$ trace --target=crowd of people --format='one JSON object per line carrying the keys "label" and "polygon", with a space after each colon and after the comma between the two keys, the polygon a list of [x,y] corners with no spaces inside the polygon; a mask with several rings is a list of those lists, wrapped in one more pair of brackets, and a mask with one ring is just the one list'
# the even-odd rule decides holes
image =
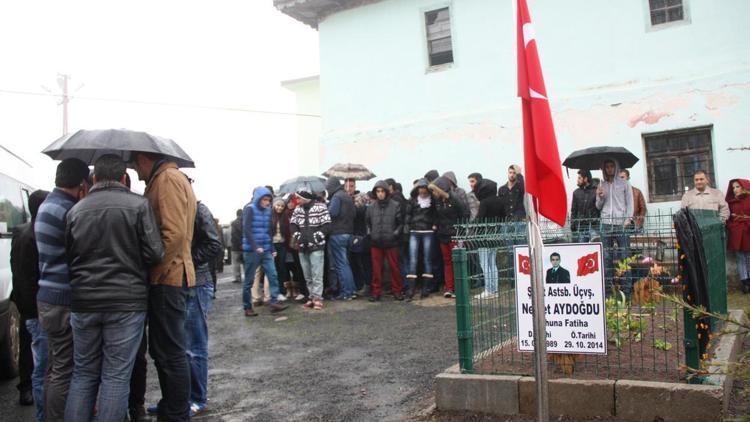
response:
{"label": "crowd of people", "polygon": [[[222,237],[210,210],[194,196],[190,180],[168,157],[135,151],[129,164],[113,154],[97,159],[92,173],[82,160],[67,159],[58,164],[54,191],[33,191],[28,201],[33,220],[15,230],[11,256],[14,296],[28,332],[33,359],[30,398],[21,395],[22,403],[36,403],[38,421],[91,421],[95,413],[100,420],[146,420],[148,412],[166,421],[188,420],[206,409],[208,385],[208,316],[215,290],[215,263],[223,257]],[[267,303],[271,313],[283,312],[293,300],[314,311],[323,309],[325,300],[349,301],[362,296],[379,303],[388,292],[395,301],[409,301],[442,291],[444,298],[455,298],[452,253],[457,224],[468,220],[501,222],[514,230],[525,231],[524,181],[520,166],[510,165],[502,186],[478,173],[468,174],[469,193],[460,188],[455,173],[431,170],[404,189],[393,179],[378,180],[370,192],[358,192],[355,179],[328,178],[323,192],[312,192],[306,185],[284,195],[275,195],[272,186],[259,186],[231,224],[231,254],[234,282],[241,283],[241,302],[245,317],[258,316],[257,307]],[[576,242],[602,241],[606,261],[622,259],[628,255],[630,236],[643,230],[647,211],[642,191],[630,185],[628,169],[620,169],[614,159],[602,162],[602,180],[595,180],[589,170],[579,171],[571,206],[571,229]],[[736,252],[744,292],[750,293],[750,180],[732,179],[727,197],[712,187],[705,171],[694,174],[694,188],[683,195],[682,207],[716,210],[729,229],[729,250]],[[497,294],[496,250],[480,248],[477,258],[485,276],[483,296]],[[155,364],[162,398],[146,410],[145,398],[147,349]],[[131,192],[126,167],[130,166],[147,185],[143,196]]]}

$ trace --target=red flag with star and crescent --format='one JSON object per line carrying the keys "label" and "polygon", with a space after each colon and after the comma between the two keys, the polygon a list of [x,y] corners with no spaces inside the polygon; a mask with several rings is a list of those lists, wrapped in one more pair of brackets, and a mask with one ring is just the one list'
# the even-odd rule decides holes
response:
{"label": "red flag with star and crescent", "polygon": [[584,256],[578,259],[578,263],[577,276],[584,276],[589,274],[593,274],[599,271],[599,252],[595,252]]}
{"label": "red flag with star and crescent", "polygon": [[529,256],[525,256],[520,254],[518,256],[518,263],[519,271],[524,274],[530,275],[530,260]]}
{"label": "red flag with star and crescent", "polygon": [[536,198],[539,213],[561,226],[565,225],[567,210],[567,199],[555,133],[546,91],[533,28],[526,0],[517,0],[517,50],[518,72],[518,95],[522,100],[523,124],[524,137],[525,187],[527,192]]}

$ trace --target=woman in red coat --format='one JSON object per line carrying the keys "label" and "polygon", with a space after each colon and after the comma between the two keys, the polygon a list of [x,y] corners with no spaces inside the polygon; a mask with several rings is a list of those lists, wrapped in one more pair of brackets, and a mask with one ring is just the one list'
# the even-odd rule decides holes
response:
{"label": "woman in red coat", "polygon": [[746,179],[734,179],[730,181],[726,199],[729,206],[731,215],[727,222],[728,240],[728,250],[735,251],[737,258],[737,265],[744,293],[750,293],[750,181]]}

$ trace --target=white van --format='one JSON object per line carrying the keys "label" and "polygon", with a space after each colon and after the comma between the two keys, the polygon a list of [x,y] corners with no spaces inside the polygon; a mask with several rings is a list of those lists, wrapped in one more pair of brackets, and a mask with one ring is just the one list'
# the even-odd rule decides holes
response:
{"label": "white van", "polygon": [[18,332],[20,321],[20,317],[15,305],[10,299],[12,288],[12,278],[10,266],[10,255],[12,232],[15,227],[30,221],[28,202],[29,194],[34,190],[30,185],[21,181],[30,179],[32,167],[19,157],[0,145],[0,378],[11,378],[17,375],[19,348]]}

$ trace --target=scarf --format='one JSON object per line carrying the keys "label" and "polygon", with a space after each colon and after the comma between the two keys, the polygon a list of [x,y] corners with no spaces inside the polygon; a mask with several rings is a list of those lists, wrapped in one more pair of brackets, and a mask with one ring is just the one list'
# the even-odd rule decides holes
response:
{"label": "scarf", "polygon": [[417,196],[417,201],[421,209],[422,208],[429,208],[431,205],[431,196],[424,197],[424,198],[420,196]]}

